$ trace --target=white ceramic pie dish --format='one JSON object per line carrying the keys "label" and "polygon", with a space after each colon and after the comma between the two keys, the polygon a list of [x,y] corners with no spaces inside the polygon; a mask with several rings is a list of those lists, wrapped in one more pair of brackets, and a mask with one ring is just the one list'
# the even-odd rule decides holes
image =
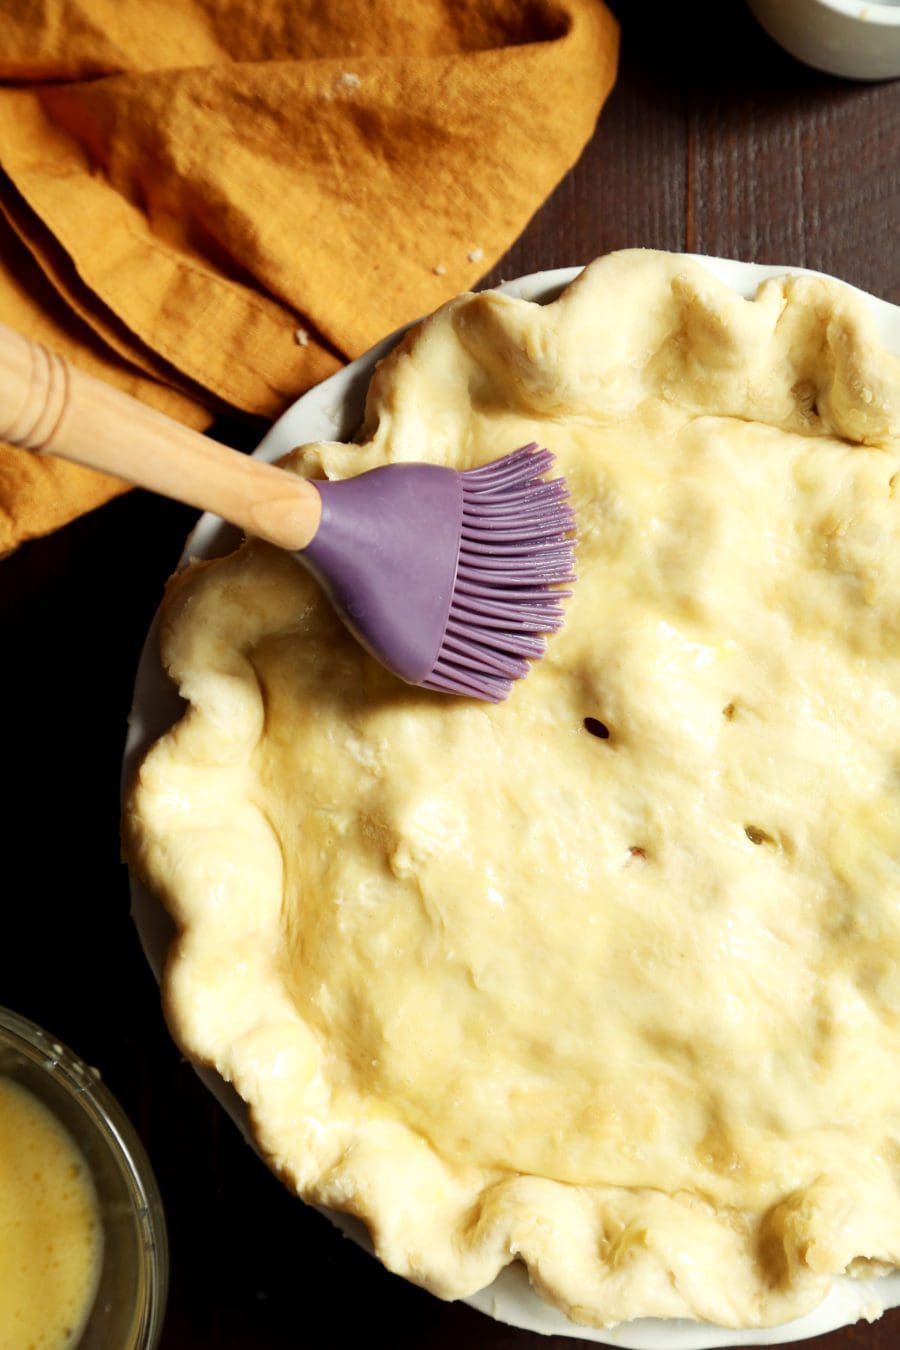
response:
{"label": "white ceramic pie dish", "polygon": [[[811,1314],[782,1326],[759,1330],[734,1331],[696,1322],[644,1319],[601,1331],[575,1324],[533,1292],[520,1265],[509,1266],[493,1284],[467,1300],[472,1306],[505,1323],[547,1334],[565,1335],[632,1350],[704,1350],[718,1346],[776,1344],[801,1340],[865,1318],[874,1319],[886,1308],[900,1305],[900,1272],[868,1281],[840,1280],[827,1300]],[[340,372],[304,395],[276,422],[253,453],[262,459],[275,461],[297,445],[313,440],[350,440],[361,420],[367,387],[375,367],[402,335],[397,332]],[[123,782],[129,781],[142,753],[179,715],[181,703],[158,663],[158,618],[149,631],[138,668],[123,767]],[[148,960],[158,980],[173,927],[161,905],[132,877],[132,913]],[[803,269],[753,264],[711,258],[694,258],[737,292],[750,298],[764,279]],[[203,515],[188,539],[179,566],[194,558],[209,558],[228,552],[239,542],[239,534],[216,517]],[[580,271],[577,267],[533,274],[502,285],[503,292],[538,302],[551,301]],[[900,356],[900,308],[871,296],[865,296],[886,344]],[[200,1075],[252,1143],[242,1101],[213,1071],[200,1069]],[[348,1236],[368,1247],[365,1231],[356,1221],[334,1213],[330,1217]]]}

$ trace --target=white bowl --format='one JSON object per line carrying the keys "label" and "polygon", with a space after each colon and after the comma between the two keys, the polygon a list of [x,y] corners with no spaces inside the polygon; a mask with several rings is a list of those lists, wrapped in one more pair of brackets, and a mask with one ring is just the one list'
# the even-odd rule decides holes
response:
{"label": "white bowl", "polygon": [[[782,1326],[757,1330],[735,1331],[688,1320],[642,1319],[601,1331],[575,1324],[533,1292],[521,1265],[509,1266],[493,1284],[466,1301],[495,1319],[518,1327],[547,1334],[565,1335],[629,1350],[710,1350],[714,1347],[789,1343],[818,1335],[866,1317],[873,1320],[886,1308],[900,1305],[900,1272],[869,1281],[840,1279],[831,1294],[813,1313]],[[376,365],[398,341],[405,328],[388,337],[362,357],[298,399],[272,427],[253,453],[272,462],[298,445],[316,440],[349,440],[362,420],[366,391]],[[158,615],[148,634],[137,673],[123,769],[123,783],[129,782],[144,750],[178,718],[182,705],[158,662]],[[132,913],[147,957],[158,979],[173,928],[162,906],[131,876]],[[790,272],[821,275],[802,269],[695,256],[695,260],[740,294],[751,298],[762,281]],[[207,513],[189,536],[180,564],[184,567],[191,558],[211,558],[231,551],[240,540],[239,532]],[[571,268],[537,273],[502,284],[499,291],[541,303],[553,300],[581,269]],[[213,1071],[200,1068],[200,1075],[253,1145],[243,1101]],[[886,344],[900,356],[900,308],[869,295],[865,296]],[[328,1212],[333,1222],[355,1241],[372,1250],[363,1226],[348,1216]]]}
{"label": "white bowl", "polygon": [[868,3],[864,0],[748,0],[749,5],[759,22],[774,39],[791,54],[808,65],[829,73],[860,80],[884,80],[900,76],[900,0],[889,3]]}

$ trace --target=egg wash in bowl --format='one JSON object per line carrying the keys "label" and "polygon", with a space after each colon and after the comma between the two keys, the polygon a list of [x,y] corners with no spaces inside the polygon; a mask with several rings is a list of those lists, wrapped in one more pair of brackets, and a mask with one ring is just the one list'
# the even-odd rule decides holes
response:
{"label": "egg wash in bowl", "polygon": [[362,1217],[384,1263],[445,1297],[467,1296],[519,1259],[539,1292],[575,1320],[599,1327],[638,1317],[692,1317],[731,1327],[779,1324],[820,1304],[838,1274],[871,1275],[899,1260],[900,1011],[899,550],[894,479],[900,469],[899,369],[852,290],[812,276],[768,280],[748,302],[686,258],[632,251],[600,260],[547,307],[493,293],[457,298],[407,336],[374,376],[359,445],[305,445],[288,462],[297,472],[341,478],[385,462],[421,459],[467,468],[537,439],[558,456],[578,516],[578,575],[563,630],[505,704],[491,708],[402,686],[357,648],[297,564],[259,543],[187,570],[171,587],[162,622],[163,659],[190,708],[145,759],[126,803],[128,855],[178,924],[163,989],[170,1023],[185,1051],[237,1086],[268,1161],[304,1198]]}

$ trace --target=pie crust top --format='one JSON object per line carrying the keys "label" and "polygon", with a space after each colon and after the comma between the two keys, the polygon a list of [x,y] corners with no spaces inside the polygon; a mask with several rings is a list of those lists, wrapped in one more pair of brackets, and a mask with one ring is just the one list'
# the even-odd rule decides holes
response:
{"label": "pie crust top", "polygon": [[303,446],[287,462],[296,472],[339,479],[386,462],[423,460],[469,468],[534,439],[557,455],[578,514],[577,577],[562,630],[506,702],[496,707],[405,687],[358,648],[293,558],[251,541],[227,559],[193,565],[171,584],[163,614],[163,660],[189,707],[144,761],[126,804],[126,852],[178,925],[163,982],[168,1019],[184,1051],[236,1085],[268,1162],[303,1198],[362,1217],[385,1264],[446,1298],[471,1294],[518,1258],[539,1292],[575,1319],[602,1326],[639,1316],[694,1317],[733,1327],[780,1323],[817,1305],[838,1273],[871,1274],[900,1259],[900,361],[885,350],[858,293],[806,275],[767,281],[748,302],[685,257],[635,250],[601,258],[546,307],[492,292],[460,296],[414,329],[375,373],[359,443]]}

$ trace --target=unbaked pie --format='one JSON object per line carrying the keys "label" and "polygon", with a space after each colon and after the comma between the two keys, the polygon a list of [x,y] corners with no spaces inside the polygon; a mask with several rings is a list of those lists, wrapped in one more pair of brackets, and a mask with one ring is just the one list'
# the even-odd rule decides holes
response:
{"label": "unbaked pie", "polygon": [[146,758],[126,805],[126,851],[179,925],[163,984],[168,1020],[183,1049],[237,1086],[269,1163],[304,1198],[362,1217],[385,1264],[446,1298],[469,1295],[518,1258],[538,1291],[575,1319],[601,1326],[647,1314],[755,1326],[788,1320],[820,1302],[838,1273],[873,1273],[900,1258],[900,363],[883,349],[858,294],[812,276],[770,280],[747,302],[686,258],[636,250],[601,259],[547,307],[493,293],[461,296],[411,332],[374,376],[359,445],[305,445],[289,461],[296,472],[340,478],[388,461],[426,459],[465,468],[537,440],[558,455],[578,514],[578,576],[563,629],[505,704],[493,707],[402,686],[353,643],[301,567],[254,541],[226,559],[191,567],[171,585],[164,612],[163,657],[189,708]]}

